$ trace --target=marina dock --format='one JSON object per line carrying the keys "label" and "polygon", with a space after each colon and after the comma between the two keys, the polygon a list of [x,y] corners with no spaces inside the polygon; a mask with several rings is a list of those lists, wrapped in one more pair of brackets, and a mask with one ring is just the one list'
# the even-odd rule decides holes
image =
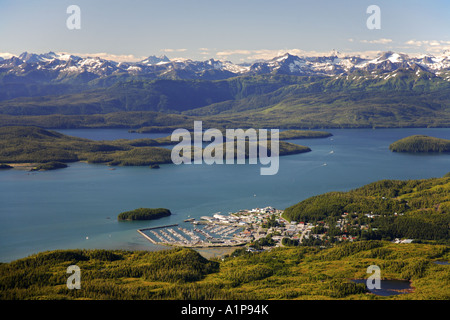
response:
{"label": "marina dock", "polygon": [[[194,217],[182,220],[187,225],[179,226],[175,224],[139,229],[137,231],[148,240],[154,244],[161,245],[189,247],[193,248],[226,247],[241,246],[264,237],[274,231],[274,228],[263,228],[262,226],[265,220],[274,215],[281,222],[281,216],[282,211],[271,207],[257,208],[250,210],[241,210],[237,212],[224,215],[219,212],[215,213],[211,216],[202,216],[198,222]],[[285,226],[283,221],[282,225],[278,226],[276,230],[281,235],[276,237],[280,243],[283,235],[289,238],[293,236],[303,224]]]}
{"label": "marina dock", "polygon": [[[205,227],[203,228],[197,226],[190,229],[178,226],[178,224],[174,224],[140,229],[136,231],[153,244],[162,245],[178,246],[198,248],[207,247],[232,246],[244,245],[246,242],[241,239],[236,238],[231,235],[238,232],[241,229],[235,226],[225,225],[217,225],[213,223],[207,223]],[[195,219],[187,219],[183,222],[194,222]]]}
{"label": "marina dock", "polygon": [[155,227],[146,228],[138,229],[137,232],[141,234],[145,238],[151,242],[155,244],[162,244],[149,237],[146,233],[145,235],[144,231],[150,231],[162,242],[166,241],[153,230],[162,229],[173,227],[175,227],[179,225],[177,224],[170,224],[172,225],[167,225]]}

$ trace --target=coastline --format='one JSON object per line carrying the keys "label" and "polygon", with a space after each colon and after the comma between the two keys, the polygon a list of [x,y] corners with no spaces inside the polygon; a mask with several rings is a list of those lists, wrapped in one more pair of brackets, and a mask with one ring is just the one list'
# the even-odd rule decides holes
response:
{"label": "coastline", "polygon": [[14,168],[13,169],[21,170],[25,170],[29,171],[33,169],[35,167],[41,163],[6,163],[10,166]]}

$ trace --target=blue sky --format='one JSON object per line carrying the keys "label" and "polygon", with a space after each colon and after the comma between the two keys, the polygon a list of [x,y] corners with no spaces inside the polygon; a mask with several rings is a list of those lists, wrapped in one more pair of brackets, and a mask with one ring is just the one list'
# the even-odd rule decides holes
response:
{"label": "blue sky", "polygon": [[[88,55],[95,55],[123,60],[139,60],[146,56],[166,54],[170,58],[180,57],[201,60],[215,58],[240,62],[272,57],[278,53],[289,51],[294,54],[323,54],[335,49],[343,53],[359,53],[364,56],[379,51],[391,50],[408,53],[429,53],[438,54],[450,47],[450,1],[438,0],[419,1],[411,0],[317,0],[313,1],[287,0],[268,1],[264,0],[129,0],[125,1],[105,0],[44,0],[36,1],[14,0],[0,0],[0,52],[5,56],[9,54],[19,54],[24,51],[40,53],[51,51]],[[67,7],[74,4],[81,8],[81,30],[70,30],[66,27]],[[367,7],[374,4],[381,8],[381,30],[370,30],[366,27]]]}

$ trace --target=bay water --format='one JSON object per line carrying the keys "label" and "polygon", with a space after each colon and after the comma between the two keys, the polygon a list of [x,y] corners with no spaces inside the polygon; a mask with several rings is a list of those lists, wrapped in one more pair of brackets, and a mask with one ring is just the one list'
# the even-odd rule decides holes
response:
{"label": "bay water", "polygon": [[[450,171],[450,154],[415,154],[393,153],[388,148],[393,141],[415,134],[421,134],[450,139],[450,128],[403,128],[399,129],[329,129],[333,136],[319,139],[295,139],[288,142],[309,146],[313,151],[306,153],[281,157],[277,175],[267,176],[260,175],[261,165],[213,165],[201,164],[181,165],[167,164],[156,170],[145,167],[118,167],[112,168],[102,164],[70,163],[68,168],[43,172],[31,172],[20,170],[0,170],[0,262],[6,262],[46,250],[80,248],[124,249],[129,250],[157,250],[165,248],[151,243],[135,231],[141,228],[177,223],[182,225],[187,218],[198,218],[218,212],[225,214],[243,209],[272,206],[281,210],[309,197],[331,191],[347,191],[381,179],[422,179],[442,176]],[[75,129],[58,131],[68,135],[98,140],[157,138],[168,134],[146,134],[130,133],[125,129]],[[140,207],[167,208],[173,212],[170,217],[149,221],[118,222],[117,214]]]}

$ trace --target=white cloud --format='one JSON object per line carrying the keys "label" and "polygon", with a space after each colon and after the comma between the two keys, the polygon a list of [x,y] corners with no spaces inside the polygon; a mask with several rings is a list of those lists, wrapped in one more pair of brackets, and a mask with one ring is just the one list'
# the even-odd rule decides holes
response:
{"label": "white cloud", "polygon": [[169,53],[176,52],[184,52],[188,50],[184,48],[176,49],[167,48],[165,49],[161,49],[160,51]]}
{"label": "white cloud", "polygon": [[298,49],[286,49],[282,50],[264,49],[253,50],[241,49],[234,50],[230,50],[220,51],[216,53],[216,56],[223,59],[227,58],[230,56],[234,56],[238,55],[245,56],[240,58],[241,62],[243,58],[246,60],[266,60],[271,59],[277,56],[280,56],[286,53],[289,53],[293,55],[304,55],[305,51]]}
{"label": "white cloud", "polygon": [[203,55],[211,55],[210,50],[207,48],[200,48],[198,49],[200,54]]}
{"label": "white cloud", "polygon": [[450,50],[450,41],[442,40],[417,40],[413,39],[405,42],[406,48],[415,47],[415,49],[419,50],[424,53],[434,54],[436,55],[441,54],[445,51],[446,51]]}
{"label": "white cloud", "polygon": [[[140,61],[146,58],[147,57],[135,57],[137,56],[131,54],[125,55],[112,54],[103,52],[93,53],[81,53],[69,52],[71,53],[65,52],[57,52],[57,54],[63,55],[68,54],[85,58],[88,57],[98,57],[102,59],[108,60],[112,60],[118,62],[133,62]],[[21,54],[14,54],[6,52],[0,52],[0,57],[5,58],[3,59],[8,59],[14,56],[18,57]]]}
{"label": "white cloud", "polygon": [[107,53],[103,52],[99,53],[74,53],[58,52],[58,54],[70,54],[75,56],[84,57],[98,57],[102,59],[108,60],[112,60],[118,62],[133,62],[140,61],[146,58],[145,56],[137,57],[136,56],[131,54],[127,55],[120,55]]}
{"label": "white cloud", "polygon": [[[287,52],[279,50],[274,50],[264,49],[256,50],[238,49],[230,50],[220,51],[215,54],[217,58],[223,60],[227,59],[231,56],[239,56],[235,59],[239,58],[239,61],[248,60],[246,61],[259,60],[268,60],[274,57],[282,55]],[[295,54],[292,51],[291,54]]]}
{"label": "white cloud", "polygon": [[220,51],[215,54],[220,57],[223,56],[228,57],[226,56],[235,55],[244,55],[251,54],[252,51],[248,50],[227,50],[223,51]]}
{"label": "white cloud", "polygon": [[[330,56],[331,54],[335,54],[334,50],[326,51],[308,51],[296,48],[292,49],[277,50],[271,49],[262,49],[254,50],[240,49],[220,51],[216,53],[216,57],[223,60],[229,58],[233,55],[234,60],[241,62],[248,62],[258,60],[269,60],[287,53],[297,56],[307,56],[311,57],[318,56]],[[380,51],[370,50],[365,51],[358,51],[337,53],[341,57],[349,55],[358,56],[364,58],[373,58],[380,54]]]}
{"label": "white cloud", "polygon": [[363,40],[359,41],[362,43],[375,44],[385,44],[392,43],[393,41],[392,39],[380,38],[382,39],[368,40]]}
{"label": "white cloud", "polygon": [[248,60],[266,60],[271,59],[275,57],[280,56],[286,53],[289,53],[295,55],[299,55],[300,53],[298,49],[290,50],[277,50],[263,49],[261,50],[255,50],[250,53],[247,57]]}
{"label": "white cloud", "polygon": [[415,46],[419,46],[423,45],[423,42],[422,41],[410,40],[406,42],[405,43],[405,44]]}
{"label": "white cloud", "polygon": [[14,56],[18,56],[18,55],[6,52],[0,52],[0,57],[1,57],[5,59],[9,59]]}

